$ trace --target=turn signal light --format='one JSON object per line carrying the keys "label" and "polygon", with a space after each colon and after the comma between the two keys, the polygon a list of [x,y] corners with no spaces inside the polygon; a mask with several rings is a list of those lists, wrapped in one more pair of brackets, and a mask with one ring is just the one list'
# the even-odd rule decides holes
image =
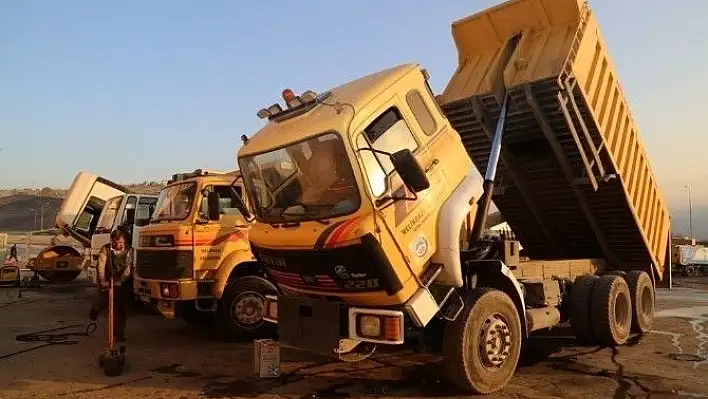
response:
{"label": "turn signal light", "polygon": [[359,314],[357,320],[357,331],[358,335],[364,338],[386,341],[397,342],[403,340],[402,333],[401,317],[397,316],[388,316],[364,314]]}
{"label": "turn signal light", "polygon": [[278,317],[278,302],[276,296],[267,295],[265,298],[265,314],[263,319],[270,322],[277,323]]}

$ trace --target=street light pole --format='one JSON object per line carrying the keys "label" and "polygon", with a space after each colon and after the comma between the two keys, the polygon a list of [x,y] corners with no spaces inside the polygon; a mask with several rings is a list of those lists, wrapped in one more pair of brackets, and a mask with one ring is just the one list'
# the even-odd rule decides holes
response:
{"label": "street light pole", "polygon": [[693,240],[692,227],[692,205],[691,190],[691,186],[686,184],[685,188],[687,189],[688,195],[689,215],[688,225],[689,227],[689,238]]}

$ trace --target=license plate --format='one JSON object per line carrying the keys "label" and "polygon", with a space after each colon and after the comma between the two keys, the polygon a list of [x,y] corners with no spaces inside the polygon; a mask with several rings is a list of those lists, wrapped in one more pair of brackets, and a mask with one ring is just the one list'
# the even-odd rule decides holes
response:
{"label": "license plate", "polygon": [[146,295],[139,295],[139,298],[141,301],[149,304],[151,301],[150,302],[150,297]]}

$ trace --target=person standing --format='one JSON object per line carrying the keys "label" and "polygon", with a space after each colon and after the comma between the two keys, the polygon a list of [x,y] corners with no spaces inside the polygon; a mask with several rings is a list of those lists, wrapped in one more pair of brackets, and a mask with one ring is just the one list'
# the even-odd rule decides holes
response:
{"label": "person standing", "polygon": [[14,243],[10,249],[10,254],[8,260],[11,261],[14,257],[14,261],[19,262],[19,260],[17,254],[17,250],[16,243],[15,245]]}
{"label": "person standing", "polygon": [[125,331],[127,320],[127,309],[133,294],[132,289],[132,271],[134,264],[134,250],[129,244],[127,234],[121,228],[112,232],[110,236],[110,243],[103,246],[100,251],[97,268],[98,298],[91,310],[90,318],[95,321],[100,311],[106,308],[108,303],[108,297],[109,279],[113,278],[114,286],[114,334],[116,339],[121,342],[126,340]]}

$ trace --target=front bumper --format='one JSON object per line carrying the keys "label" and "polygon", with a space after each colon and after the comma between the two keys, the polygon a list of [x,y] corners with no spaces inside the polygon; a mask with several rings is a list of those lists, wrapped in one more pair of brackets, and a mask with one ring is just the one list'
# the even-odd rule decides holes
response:
{"label": "front bumper", "polygon": [[199,286],[204,285],[208,286],[211,282],[209,281],[198,281],[193,279],[177,280],[163,280],[143,279],[136,276],[134,279],[134,292],[143,302],[155,304],[160,312],[167,318],[175,318],[176,302],[197,300],[206,297],[200,291]]}
{"label": "front bumper", "polygon": [[[425,327],[440,310],[438,303],[427,288],[420,288],[406,303],[398,308],[353,307],[343,303],[298,296],[283,295],[279,296],[267,295],[264,320],[278,324],[280,341],[284,344],[324,354],[336,353],[342,346],[344,340],[391,345],[404,344],[406,327]],[[311,331],[318,331],[318,334],[311,334]]]}
{"label": "front bumper", "polygon": [[[350,307],[341,303],[303,297],[283,296],[267,296],[266,313],[264,320],[278,324],[279,339],[283,344],[300,348],[318,353],[333,355],[337,353],[343,340],[381,344],[397,345],[404,342],[405,315],[403,311],[394,309],[379,309]],[[316,335],[311,333],[318,330]]]}

